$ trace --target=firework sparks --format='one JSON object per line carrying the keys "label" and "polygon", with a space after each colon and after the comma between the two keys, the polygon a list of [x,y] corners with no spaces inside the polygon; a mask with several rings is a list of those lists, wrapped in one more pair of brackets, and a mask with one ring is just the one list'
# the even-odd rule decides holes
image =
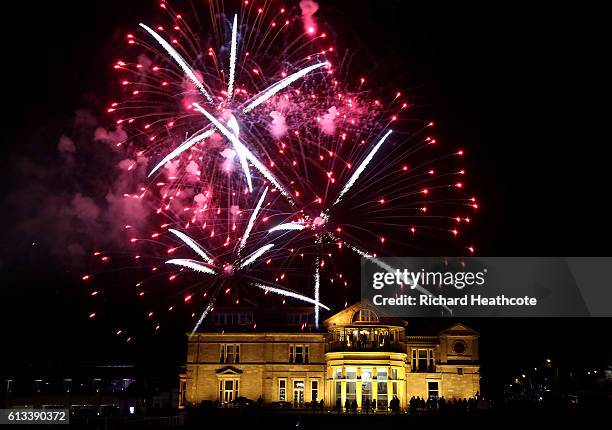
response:
{"label": "firework sparks", "polygon": [[240,241],[238,249],[238,256],[244,247],[250,235],[252,229],[254,225],[256,219],[262,206],[268,191],[268,188],[266,187],[259,200],[248,222],[247,227],[241,240]]}
{"label": "firework sparks", "polygon": [[[217,119],[196,103],[194,103],[194,107],[213,123],[232,143],[237,150],[237,152],[244,154],[246,159],[252,162],[257,169],[267,179],[286,197],[289,202],[293,202],[293,199],[291,195],[274,176],[246,147],[240,140],[217,120]],[[249,178],[248,166],[244,166],[245,173]]]}
{"label": "firework sparks", "polygon": [[214,133],[215,129],[209,129],[204,132],[193,137],[184,142],[171,152],[165,157],[152,169],[148,175],[150,177],[161,167],[178,156],[182,153],[190,148],[196,144],[199,143],[208,138]]}
{"label": "firework sparks", "polygon": [[[315,259],[315,263],[314,286],[314,298],[317,303],[319,302],[320,294],[320,260],[318,256]],[[315,303],[315,325],[317,329],[319,325],[319,305]],[[316,245],[321,245],[321,237],[319,236],[316,241]]]}
{"label": "firework sparks", "polygon": [[[255,96],[253,101],[243,108],[243,112],[247,113],[263,103],[285,88],[318,68],[329,65],[328,62],[315,64],[298,71],[265,89]],[[145,24],[140,23],[141,27],[147,31],[166,51],[175,61],[208,101],[212,103],[213,99],[193,71],[179,53],[158,34]],[[227,87],[227,101],[230,101],[234,92],[234,88],[237,48],[237,15],[234,15],[232,30],[229,77]],[[193,145],[210,136],[214,130],[208,132],[190,139],[182,144],[165,157],[150,172],[149,177],[167,162],[175,158]],[[247,180],[250,192],[252,189],[252,182],[246,159],[247,152],[252,158],[253,156],[243,144],[237,144],[230,138],[234,144]],[[235,117],[231,115],[228,125],[237,137],[239,133],[239,127]],[[259,166],[258,169],[262,174],[272,181],[267,175],[271,173],[264,173]],[[204,113],[198,104],[194,102],[194,107]],[[224,135],[228,136],[222,129]]]}
{"label": "firework sparks", "polygon": [[243,113],[247,113],[271,98],[277,93],[296,81],[300,79],[312,71],[324,66],[328,66],[330,63],[318,63],[305,68],[283,79],[279,82],[270,86],[270,87],[266,89],[243,109]]}
{"label": "firework sparks", "polygon": [[148,26],[142,23],[138,24],[149,33],[166,51],[176,62],[193,83],[206,98],[209,102],[213,101],[212,97],[204,87],[203,83],[197,78],[193,71],[179,53],[167,42],[158,34]]}
{"label": "firework sparks", "polygon": [[[274,244],[268,244],[255,251],[246,258],[237,260],[231,265],[226,265],[220,268],[219,267],[213,268],[194,260],[182,259],[173,259],[166,261],[166,264],[172,264],[188,268],[201,273],[216,275],[222,272],[233,274],[234,270],[243,270],[250,265],[257,261],[261,256],[274,247]],[[319,301],[318,288],[314,299],[286,290],[257,283],[251,283],[256,287],[265,291],[280,295],[297,299],[309,303],[314,304],[316,309],[321,307],[327,310],[330,309]],[[195,241],[182,233],[173,232],[200,255],[201,248]],[[212,308],[215,298],[213,297],[201,315],[197,323],[193,329],[192,334],[196,332],[199,327]]]}
{"label": "firework sparks", "polygon": [[189,247],[193,250],[209,264],[213,264],[214,262],[212,258],[203,250],[201,246],[194,241],[189,237],[183,233],[174,229],[170,229],[168,230],[179,238]]}
{"label": "firework sparks", "polygon": [[316,300],[294,292],[286,290],[257,283],[253,285],[264,291],[271,292],[283,296],[294,298],[307,303],[313,304],[318,307],[320,307],[326,310],[330,310],[330,308]]}
{"label": "firework sparks", "polygon": [[362,163],[361,163],[340,192],[333,205],[335,205],[339,203],[344,195],[348,192],[366,168],[387,138],[393,131],[389,130],[385,134],[372,149]]}
{"label": "firework sparks", "polygon": [[306,227],[302,224],[296,223],[283,223],[285,224],[280,224],[268,230],[269,233],[277,231],[289,231],[298,230],[302,230]]}
{"label": "firework sparks", "polygon": [[[184,259],[173,259],[166,261],[166,264],[175,265],[191,269],[197,272],[206,274],[217,275],[221,273],[230,274],[234,274],[234,268],[241,270],[252,264],[260,257],[274,246],[274,244],[269,244],[260,248],[244,259],[239,259],[232,264],[227,264],[221,267],[216,266],[210,258],[202,250],[202,249],[194,240],[180,232],[172,231],[176,235],[193,250],[209,262],[210,266],[194,260]],[[216,298],[213,297],[204,311],[193,330],[195,332],[210,310]]]}
{"label": "firework sparks", "polygon": [[[149,161],[160,159],[143,179],[135,180],[139,188],[124,197],[151,209],[141,225],[126,227],[130,245],[139,250],[134,257],[158,284],[161,277],[175,283],[191,271],[199,283],[187,286],[186,305],[203,300],[192,334],[196,332],[225,292],[226,300],[238,304],[242,295],[262,291],[312,304],[317,328],[321,309],[330,310],[320,300],[336,293],[328,285],[340,281],[345,302],[351,291],[340,270],[347,258],[366,257],[387,271],[394,270],[377,257],[416,250],[419,237],[427,245],[431,240],[460,241],[462,228],[472,222],[469,212],[479,208],[477,200],[454,195],[465,192],[465,169],[453,165],[465,155],[462,149],[446,155],[426,153],[438,143],[432,133],[433,122],[420,123],[411,130],[404,114],[411,104],[391,83],[368,89],[367,76],[358,78],[339,55],[322,22],[301,27],[302,19],[290,19],[287,11],[285,25],[264,5],[254,18],[246,5],[228,19],[221,10],[211,10],[211,34],[189,28],[187,16],[171,12],[168,3],[163,3],[172,25],[139,26],[147,33],[142,41],[136,33],[127,35],[128,45],[145,49],[140,55],[114,62],[124,96],[107,109],[130,136],[120,144],[136,176]],[[182,252],[185,246],[195,253],[197,259],[167,257]],[[140,280],[135,294],[141,299],[146,293]],[[95,289],[90,295],[97,298],[102,291]],[[474,253],[472,242],[464,250]],[[389,140],[391,123],[395,132]],[[175,269],[170,274],[163,267]],[[340,256],[346,247],[347,257]]]}
{"label": "firework sparks", "polygon": [[167,261],[166,260],[166,264],[176,265],[188,268],[202,273],[213,274],[217,274],[217,271],[205,265],[200,262],[194,260],[184,259],[172,259]]}

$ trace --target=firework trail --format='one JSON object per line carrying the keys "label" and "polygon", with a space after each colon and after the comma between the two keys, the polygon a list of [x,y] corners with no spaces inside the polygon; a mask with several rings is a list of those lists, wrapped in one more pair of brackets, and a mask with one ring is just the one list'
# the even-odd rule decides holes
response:
{"label": "firework trail", "polygon": [[236,63],[237,39],[237,15],[234,15],[232,30],[231,46],[230,65],[228,84],[227,97],[228,101],[231,100],[234,90],[235,71]]}
{"label": "firework trail", "polygon": [[248,222],[246,229],[242,238],[240,241],[238,248],[238,254],[239,256],[246,243],[250,235],[250,233],[254,225],[256,219],[258,215],[268,191],[268,188],[266,187],[259,200]]}
{"label": "firework trail", "polygon": [[385,134],[368,154],[364,161],[360,164],[338,195],[336,199],[333,204],[334,205],[338,204],[341,200],[344,194],[347,193],[367,167],[370,162],[387,138],[393,131],[389,130]]}
{"label": "firework trail", "polygon": [[208,315],[213,309],[215,301],[215,299],[211,300],[202,313],[198,321],[190,334],[190,338],[196,333],[202,323]]}

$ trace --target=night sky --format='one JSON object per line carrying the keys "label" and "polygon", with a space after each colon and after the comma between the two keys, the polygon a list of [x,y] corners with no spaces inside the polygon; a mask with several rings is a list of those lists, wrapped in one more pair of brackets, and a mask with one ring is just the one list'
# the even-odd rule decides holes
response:
{"label": "night sky", "polygon": [[[602,33],[595,10],[519,2],[475,6],[462,1],[449,6],[442,2],[382,1],[322,1],[318,14],[334,27],[345,46],[356,50],[362,62],[388,60],[390,73],[397,72],[436,122],[440,140],[466,149],[469,186],[476,191],[481,203],[471,234],[481,256],[608,256],[612,233],[608,207],[611,146],[607,134],[600,133],[602,113],[596,103],[605,86],[599,84]],[[124,34],[155,14],[157,1],[107,0],[98,2],[14,2],[2,25],[2,88],[3,94],[0,221],[4,231],[0,256],[0,288],[2,360],[13,366],[59,363],[136,362],[153,353],[160,373],[173,372],[185,352],[179,326],[130,346],[121,345],[109,336],[109,327],[88,321],[84,309],[85,294],[79,281],[80,269],[56,258],[44,237],[55,228],[52,224],[16,230],[24,215],[32,216],[37,206],[21,204],[32,191],[45,194],[40,184],[49,183],[49,193],[53,192],[53,175],[39,177],[26,166],[46,166],[55,158],[60,135],[70,133],[76,109],[85,109],[99,119],[110,96],[111,64]],[[482,335],[483,370],[495,382],[550,355],[570,361],[575,337],[596,341],[592,359],[599,360],[610,343],[611,320],[519,320],[469,321]]]}

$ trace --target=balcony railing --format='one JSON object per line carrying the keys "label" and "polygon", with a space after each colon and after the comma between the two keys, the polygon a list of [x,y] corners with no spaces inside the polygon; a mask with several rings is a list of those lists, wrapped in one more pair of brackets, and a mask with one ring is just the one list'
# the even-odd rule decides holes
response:
{"label": "balcony railing", "polygon": [[392,352],[405,352],[403,345],[398,342],[392,343],[385,343],[381,345],[379,342],[367,341],[352,343],[350,345],[346,342],[340,341],[328,341],[326,344],[326,352],[336,352],[369,351]]}

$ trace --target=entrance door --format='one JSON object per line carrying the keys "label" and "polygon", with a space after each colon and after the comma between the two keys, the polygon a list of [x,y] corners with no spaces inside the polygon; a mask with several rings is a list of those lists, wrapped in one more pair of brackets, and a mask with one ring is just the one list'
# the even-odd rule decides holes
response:
{"label": "entrance door", "polygon": [[294,407],[302,407],[304,403],[304,381],[294,381],[294,385],[293,396]]}

